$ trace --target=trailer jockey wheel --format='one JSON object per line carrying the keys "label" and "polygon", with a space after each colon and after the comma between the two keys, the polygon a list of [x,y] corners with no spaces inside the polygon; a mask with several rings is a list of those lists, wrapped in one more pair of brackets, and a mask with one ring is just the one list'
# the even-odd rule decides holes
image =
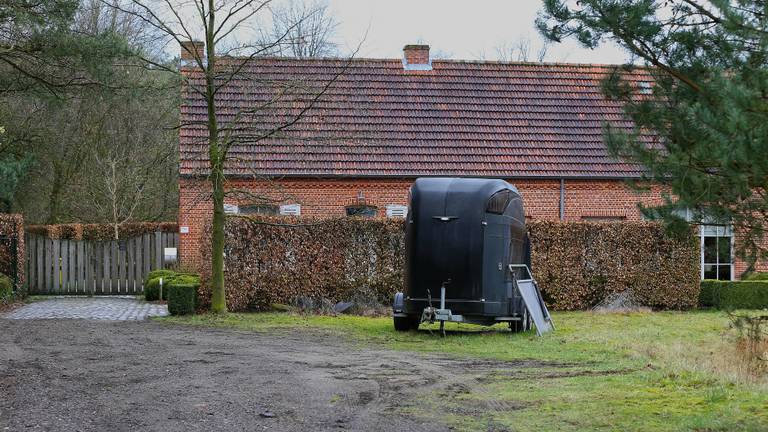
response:
{"label": "trailer jockey wheel", "polygon": [[514,321],[509,321],[509,327],[511,332],[515,333],[527,331],[531,329],[530,315],[528,313],[527,308],[520,320]]}
{"label": "trailer jockey wheel", "polygon": [[521,320],[517,321],[509,321],[509,327],[511,331],[511,332],[516,333],[524,331],[524,322]]}
{"label": "trailer jockey wheel", "polygon": [[445,329],[445,321],[440,320],[440,331],[441,337],[445,337],[446,336]]}

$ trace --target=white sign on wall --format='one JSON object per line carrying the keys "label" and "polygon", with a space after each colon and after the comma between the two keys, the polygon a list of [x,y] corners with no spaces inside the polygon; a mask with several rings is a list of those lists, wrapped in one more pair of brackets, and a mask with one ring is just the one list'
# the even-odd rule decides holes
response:
{"label": "white sign on wall", "polygon": [[185,234],[189,233],[189,227],[187,226],[181,226],[180,228],[180,232],[181,234]]}

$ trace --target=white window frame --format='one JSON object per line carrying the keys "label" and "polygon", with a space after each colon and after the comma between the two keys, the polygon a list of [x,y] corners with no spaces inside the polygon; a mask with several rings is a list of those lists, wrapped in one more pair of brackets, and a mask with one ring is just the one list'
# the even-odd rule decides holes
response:
{"label": "white window frame", "polygon": [[301,216],[301,204],[286,204],[284,205],[280,205],[279,210],[280,215]]}
{"label": "white window frame", "polygon": [[404,205],[396,204],[389,204],[385,206],[386,210],[386,214],[387,218],[407,218],[408,206]]}
{"label": "white window frame", "polygon": [[[700,276],[702,280],[704,279],[705,265],[714,265],[717,267],[726,266],[719,263],[719,253],[715,263],[705,263],[705,247],[704,243],[705,237],[724,238],[730,238],[730,247],[729,256],[730,254],[729,272],[731,281],[735,280],[734,269],[734,238],[732,228],[728,225],[701,225],[699,228],[700,252]],[[714,235],[711,234],[711,230],[714,230]]]}
{"label": "white window frame", "polygon": [[239,209],[238,205],[232,204],[226,204],[225,202],[224,207],[224,213],[227,214],[239,214]]}
{"label": "white window frame", "polygon": [[[704,241],[705,237],[726,237],[730,238],[730,280],[736,280],[734,272],[735,268],[734,245],[735,237],[733,234],[732,226],[728,224],[702,224],[698,226],[698,234],[700,245],[700,278],[704,281],[705,265],[711,265],[720,266],[724,264],[719,264],[719,255],[716,263],[705,263],[705,248]],[[679,216],[690,222],[694,219],[690,208],[680,212]],[[711,235],[712,230],[714,230],[715,235]]]}

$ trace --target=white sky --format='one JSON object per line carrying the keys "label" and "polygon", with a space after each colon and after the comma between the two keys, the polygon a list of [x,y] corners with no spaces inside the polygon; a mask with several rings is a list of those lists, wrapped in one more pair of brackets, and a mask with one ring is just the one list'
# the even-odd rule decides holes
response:
{"label": "white sky", "polygon": [[[357,46],[366,34],[364,43],[358,57],[389,58],[398,58],[402,56],[402,46],[411,43],[425,43],[430,45],[433,54],[438,51],[454,59],[497,59],[496,46],[513,46],[523,37],[531,41],[533,57],[543,42],[535,27],[536,14],[541,8],[541,0],[327,0],[333,14],[340,24],[336,35],[342,51],[348,51]],[[545,61],[556,62],[600,63],[624,63],[628,57],[623,50],[608,42],[595,51],[582,48],[575,40],[562,44],[553,44],[549,47]]]}

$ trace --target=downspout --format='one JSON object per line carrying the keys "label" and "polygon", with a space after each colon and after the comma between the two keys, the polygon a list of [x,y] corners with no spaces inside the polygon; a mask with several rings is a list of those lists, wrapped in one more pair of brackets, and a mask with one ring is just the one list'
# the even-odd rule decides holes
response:
{"label": "downspout", "polygon": [[564,221],[565,219],[565,180],[561,178],[560,181],[560,185],[559,208],[559,217],[560,221]]}

